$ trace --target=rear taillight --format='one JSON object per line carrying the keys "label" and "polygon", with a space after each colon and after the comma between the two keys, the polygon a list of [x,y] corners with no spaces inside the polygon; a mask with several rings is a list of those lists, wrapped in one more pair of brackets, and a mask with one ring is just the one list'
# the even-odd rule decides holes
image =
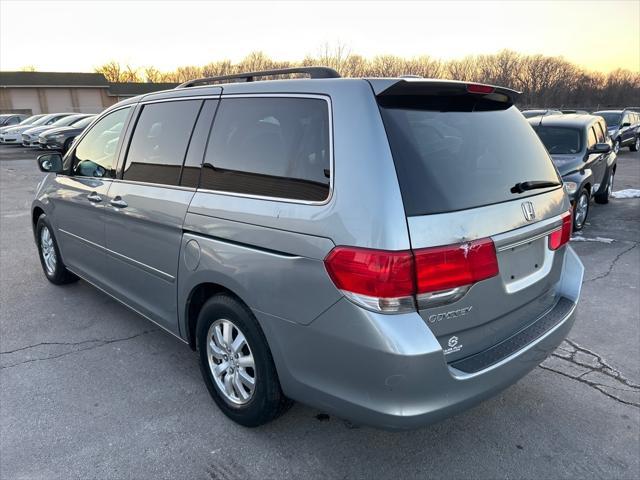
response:
{"label": "rear taillight", "polygon": [[468,286],[479,281],[498,275],[498,265],[495,248],[491,239],[484,239],[460,244],[429,248],[412,251],[393,251],[375,250],[350,247],[335,247],[325,259],[326,268],[334,284],[349,298],[356,303],[370,309],[386,313],[394,313],[415,310],[416,295],[430,294]]}
{"label": "rear taillight", "polygon": [[436,292],[468,285],[496,276],[499,271],[495,247],[492,239],[482,239],[460,244],[422,249],[414,251],[416,265],[417,281],[417,294]]}
{"label": "rear taillight", "polygon": [[549,235],[549,239],[548,244],[550,250],[556,250],[569,242],[571,237],[573,220],[572,222],[572,212],[568,211],[562,215],[562,225],[560,229],[554,231]]}
{"label": "rear taillight", "polygon": [[325,259],[326,269],[337,288],[344,292],[350,299],[363,306],[377,311],[392,312],[406,311],[414,306],[413,296],[415,291],[415,278],[413,264],[413,257],[411,251],[388,251],[349,247],[335,247]]}

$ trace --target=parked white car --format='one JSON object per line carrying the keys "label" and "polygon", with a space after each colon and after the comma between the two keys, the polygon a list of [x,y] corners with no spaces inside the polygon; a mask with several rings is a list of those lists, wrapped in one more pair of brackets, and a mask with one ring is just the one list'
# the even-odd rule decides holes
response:
{"label": "parked white car", "polygon": [[65,114],[67,115],[50,124],[46,125],[33,126],[33,127],[26,130],[22,133],[22,145],[25,147],[40,147],[39,139],[39,135],[51,129],[62,127],[70,126],[91,115],[92,114]]}
{"label": "parked white car", "polygon": [[0,127],[0,134],[4,133],[10,129],[21,126],[31,126],[38,120],[47,114],[39,114],[37,115],[33,115],[28,117],[24,119],[16,125],[17,124],[5,125]]}
{"label": "parked white car", "polygon": [[0,134],[0,143],[5,144],[22,144],[22,133],[31,128],[38,126],[50,125],[62,118],[66,116],[72,115],[72,113],[55,113],[53,114],[46,114],[31,124],[24,125],[20,124],[17,126],[11,128]]}

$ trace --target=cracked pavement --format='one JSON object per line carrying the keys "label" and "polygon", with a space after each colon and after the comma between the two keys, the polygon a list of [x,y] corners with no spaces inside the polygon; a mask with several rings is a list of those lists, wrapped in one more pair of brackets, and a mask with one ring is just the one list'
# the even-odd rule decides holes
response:
{"label": "cracked pavement", "polygon": [[[395,478],[640,478],[640,252],[640,199],[613,199],[609,205],[594,205],[582,236],[592,240],[571,242],[587,267],[577,321],[566,342],[538,368],[501,394],[459,415],[420,430],[393,433],[361,427],[298,404],[287,415],[269,425],[251,430],[233,424],[217,410],[200,377],[196,356],[185,345],[82,281],[62,288],[48,284],[42,275],[31,235],[28,210],[40,173],[35,169],[34,153],[18,148],[0,147],[0,479],[134,479]],[[624,151],[620,156],[615,190],[640,187],[640,155]],[[597,238],[614,239],[608,244]]]}

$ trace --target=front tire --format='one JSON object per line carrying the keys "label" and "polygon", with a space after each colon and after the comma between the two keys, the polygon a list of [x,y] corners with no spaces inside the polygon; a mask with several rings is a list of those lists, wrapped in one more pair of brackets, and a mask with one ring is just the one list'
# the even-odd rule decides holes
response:
{"label": "front tire", "polygon": [[46,278],[53,284],[60,285],[70,283],[78,280],[77,276],[67,270],[62,260],[56,239],[54,235],[52,226],[44,213],[38,219],[36,226],[36,239],[41,265]]}
{"label": "front tire", "polygon": [[227,417],[244,426],[257,427],[276,418],[287,410],[291,403],[282,392],[272,356],[263,333],[250,309],[229,294],[218,294],[209,299],[202,308],[198,317],[196,332],[201,372],[206,386],[217,405]]}
{"label": "front tire", "polygon": [[618,154],[620,149],[620,139],[616,139],[614,142],[613,149],[614,153]]}
{"label": "front tire", "polygon": [[640,135],[636,136],[635,140],[629,147],[630,151],[634,152],[638,152],[636,151],[640,150]]}
{"label": "front tire", "polygon": [[608,204],[612,193],[615,172],[612,169],[609,174],[605,191],[603,193],[595,195],[594,198],[595,202],[599,204]]}
{"label": "front tire", "polygon": [[582,230],[586,222],[588,216],[589,210],[589,194],[586,188],[583,188],[578,196],[574,206],[573,225],[573,231],[578,231]]}

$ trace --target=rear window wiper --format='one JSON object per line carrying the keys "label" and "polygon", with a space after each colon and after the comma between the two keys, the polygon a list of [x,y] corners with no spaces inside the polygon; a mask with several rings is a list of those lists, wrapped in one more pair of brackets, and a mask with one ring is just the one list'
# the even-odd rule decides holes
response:
{"label": "rear window wiper", "polygon": [[523,193],[530,190],[546,188],[560,186],[562,183],[551,181],[526,181],[517,183],[510,189],[511,193],[518,194]]}

